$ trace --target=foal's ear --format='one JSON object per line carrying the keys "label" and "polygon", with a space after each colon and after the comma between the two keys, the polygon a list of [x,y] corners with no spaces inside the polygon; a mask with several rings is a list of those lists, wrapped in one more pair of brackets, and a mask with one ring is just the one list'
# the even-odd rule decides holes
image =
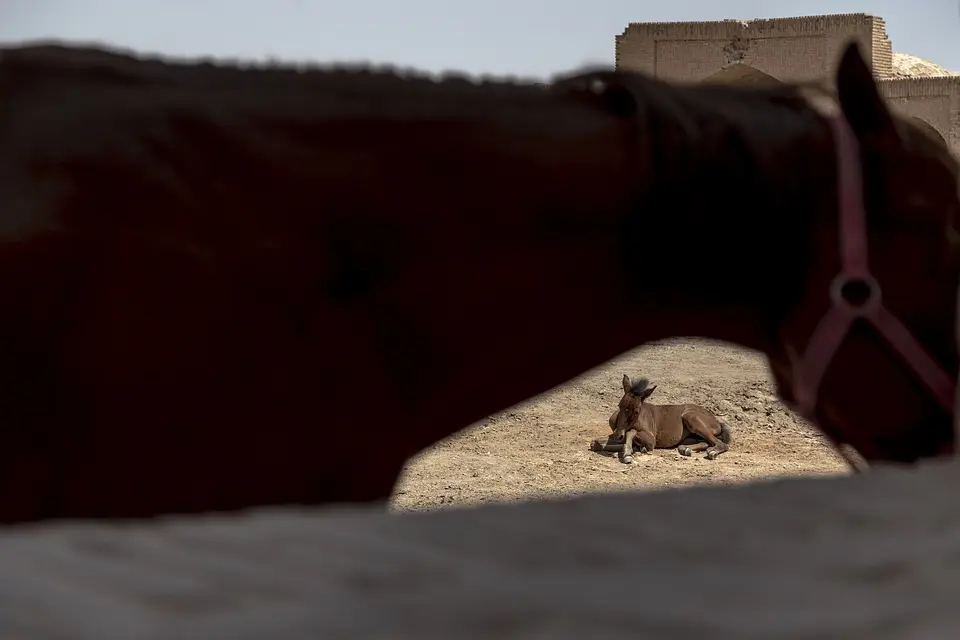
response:
{"label": "foal's ear", "polygon": [[623,377],[622,382],[624,393],[627,394],[631,393],[632,387],[631,381],[628,375],[624,374]]}
{"label": "foal's ear", "polygon": [[641,400],[645,400],[650,397],[657,387],[657,384],[647,388],[640,395]]}
{"label": "foal's ear", "polygon": [[891,134],[896,136],[896,127],[884,101],[880,95],[870,69],[861,54],[857,42],[852,40],[848,45],[839,63],[836,81],[839,103],[843,113],[857,137],[862,140],[865,136]]}

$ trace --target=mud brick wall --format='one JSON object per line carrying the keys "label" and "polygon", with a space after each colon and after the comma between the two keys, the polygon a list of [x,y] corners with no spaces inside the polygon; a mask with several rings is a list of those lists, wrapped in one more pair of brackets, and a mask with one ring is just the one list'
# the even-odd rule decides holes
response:
{"label": "mud brick wall", "polygon": [[617,68],[635,70],[670,81],[697,82],[705,80],[747,83],[765,81],[801,81],[830,79],[845,45],[853,38],[859,43],[881,85],[881,90],[897,110],[920,120],[939,134],[956,154],[960,155],[960,77],[914,78],[895,78],[893,71],[893,48],[883,18],[866,14],[844,14],[744,21],[730,20],[709,22],[631,23],[614,41]]}

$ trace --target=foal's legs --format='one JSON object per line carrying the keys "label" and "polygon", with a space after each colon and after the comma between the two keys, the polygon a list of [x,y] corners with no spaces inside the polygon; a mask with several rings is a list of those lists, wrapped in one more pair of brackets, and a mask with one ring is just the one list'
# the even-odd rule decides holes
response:
{"label": "foal's legs", "polygon": [[631,463],[633,455],[633,440],[637,433],[636,429],[630,429],[625,433],[621,461],[624,463]]}
{"label": "foal's legs", "polygon": [[606,441],[596,439],[591,442],[590,449],[597,452],[622,452],[623,448],[623,443],[615,440],[611,437]]}
{"label": "foal's legs", "polygon": [[630,429],[625,435],[624,441],[620,441],[615,434],[611,434],[608,438],[606,442],[598,439],[591,440],[590,449],[597,452],[617,452],[621,454],[621,461],[628,463],[632,462],[634,437],[640,441],[639,453],[653,453],[655,446],[655,438],[652,433],[645,431],[638,432],[634,429]]}
{"label": "foal's legs", "polygon": [[[598,452],[621,452],[623,448],[623,443],[614,432],[605,440],[595,439],[590,442],[590,450]],[[614,425],[611,429],[615,429],[615,420],[618,413],[617,411],[611,419]]]}
{"label": "foal's legs", "polygon": [[[623,448],[623,443],[616,437],[615,432],[609,436],[605,442],[598,439],[591,441],[590,446],[590,450],[598,452],[622,452]],[[611,431],[616,431],[616,425],[619,414],[619,409],[616,409],[608,420]]]}
{"label": "foal's legs", "polygon": [[639,442],[639,453],[644,454],[648,454],[653,453],[656,446],[656,437],[652,432],[645,430],[639,430],[631,429],[626,434],[622,462],[627,463],[632,462],[634,438]]}
{"label": "foal's legs", "polygon": [[653,453],[656,446],[656,437],[652,432],[645,430],[638,430],[635,440],[639,442],[639,453]]}
{"label": "foal's legs", "polygon": [[729,450],[729,446],[718,438],[711,423],[716,421],[707,422],[702,416],[694,414],[692,415],[684,415],[682,418],[684,424],[691,433],[696,435],[703,439],[708,446],[706,447],[706,458],[712,460],[716,459],[720,454]]}
{"label": "foal's legs", "polygon": [[690,457],[694,453],[702,451],[706,449],[710,446],[708,442],[697,442],[687,445],[682,443],[678,448],[678,452],[682,455]]}

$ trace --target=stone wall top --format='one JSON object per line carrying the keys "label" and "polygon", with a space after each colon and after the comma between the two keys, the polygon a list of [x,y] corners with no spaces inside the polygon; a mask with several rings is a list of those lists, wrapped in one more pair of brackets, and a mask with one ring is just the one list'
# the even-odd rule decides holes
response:
{"label": "stone wall top", "polygon": [[877,80],[881,94],[888,98],[931,97],[938,97],[960,95],[960,76],[937,76],[933,77],[899,78],[885,78]]}
{"label": "stone wall top", "polygon": [[629,36],[654,37],[659,40],[675,40],[696,39],[701,40],[724,39],[738,37],[746,39],[770,37],[790,37],[820,35],[825,31],[852,31],[868,28],[872,30],[875,23],[883,24],[882,18],[864,13],[853,13],[783,18],[685,22],[641,22],[629,24],[618,38]]}

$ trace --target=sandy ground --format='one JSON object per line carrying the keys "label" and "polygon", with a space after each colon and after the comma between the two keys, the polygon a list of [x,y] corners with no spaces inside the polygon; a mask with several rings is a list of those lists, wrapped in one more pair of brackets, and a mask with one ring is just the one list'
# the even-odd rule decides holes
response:
{"label": "sandy ground", "polygon": [[[814,429],[788,411],[777,399],[763,356],[734,346],[702,340],[686,339],[650,345],[625,355],[535,399],[487,419],[436,445],[409,462],[393,498],[394,509],[413,510],[604,491],[654,489],[687,484],[733,483],[785,475],[835,474],[848,473],[844,462]],[[659,404],[694,402],[711,410],[729,424],[734,434],[731,450],[712,462],[699,453],[690,458],[679,455],[676,450],[659,450],[651,455],[637,455],[633,464],[621,464],[616,457],[589,451],[589,441],[609,435],[607,420],[622,395],[621,375],[649,377],[658,387],[650,401]]]}

